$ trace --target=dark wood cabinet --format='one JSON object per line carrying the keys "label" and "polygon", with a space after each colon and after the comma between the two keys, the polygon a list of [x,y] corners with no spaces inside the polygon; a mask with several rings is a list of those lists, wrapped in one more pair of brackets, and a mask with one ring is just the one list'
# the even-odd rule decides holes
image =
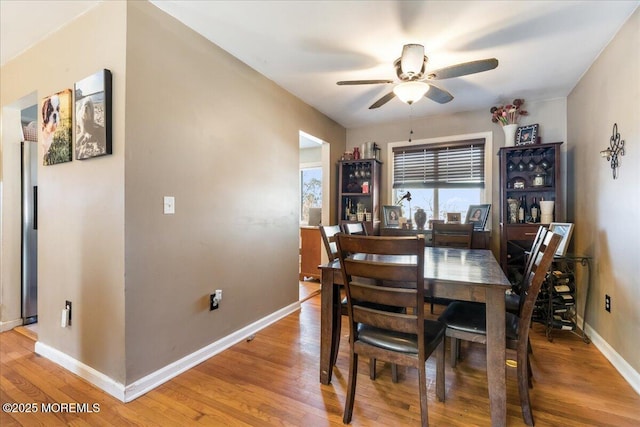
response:
{"label": "dark wood cabinet", "polygon": [[[530,248],[539,226],[554,222],[565,222],[564,213],[564,189],[562,188],[560,147],[562,142],[543,144],[535,144],[501,148],[498,153],[500,173],[500,260],[502,268],[510,278],[523,271],[526,258],[526,253]],[[554,202],[552,216],[542,214],[540,210],[532,213],[531,208],[535,200],[538,204],[542,201]],[[521,212],[519,208],[525,200],[527,208]]]}
{"label": "dark wood cabinet", "polygon": [[374,159],[363,159],[359,160],[342,160],[338,162],[338,211],[339,223],[364,221],[369,235],[378,234],[380,225],[380,208],[379,204],[380,196],[381,162]]}

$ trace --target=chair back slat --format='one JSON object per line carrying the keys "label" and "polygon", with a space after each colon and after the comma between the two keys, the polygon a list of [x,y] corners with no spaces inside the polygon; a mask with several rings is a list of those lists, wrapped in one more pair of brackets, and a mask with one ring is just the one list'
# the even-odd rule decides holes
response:
{"label": "chair back slat", "polygon": [[335,240],[335,236],[342,231],[339,225],[333,225],[331,226],[319,226],[323,242],[328,258],[330,262],[335,260],[338,258],[338,254],[337,245]]}
{"label": "chair back slat", "polygon": [[342,230],[345,234],[352,235],[368,235],[368,231],[364,222],[347,222],[342,224]]}
{"label": "chair back slat", "polygon": [[348,259],[344,261],[347,263],[351,275],[359,277],[370,277],[384,280],[395,281],[415,281],[415,267],[391,263],[382,263],[385,261],[373,261],[375,260],[365,261]]}
{"label": "chair back slat", "polygon": [[365,301],[377,304],[384,304],[399,307],[408,307],[414,305],[417,297],[416,293],[419,292],[415,289],[400,288],[396,287],[395,288],[374,284],[362,284],[355,281],[350,282],[351,290],[351,297],[359,301]]}
{"label": "chair back slat", "polygon": [[433,246],[438,246],[464,248],[471,248],[471,245],[474,225],[472,223],[466,224],[440,223],[433,223],[432,227],[432,242]]}
{"label": "chair back slat", "polygon": [[379,328],[403,333],[418,334],[417,319],[416,315],[378,310],[362,306],[354,306],[353,311],[354,322],[365,324]]}

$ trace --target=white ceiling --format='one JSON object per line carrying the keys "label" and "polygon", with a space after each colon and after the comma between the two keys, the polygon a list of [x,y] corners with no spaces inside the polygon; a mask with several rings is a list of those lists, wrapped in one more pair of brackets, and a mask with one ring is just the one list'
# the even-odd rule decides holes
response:
{"label": "white ceiling", "polygon": [[[220,1],[152,0],[153,3],[304,101],[348,128],[415,117],[452,113],[484,108],[519,97],[529,100],[565,97],[637,7],[640,1],[310,1]],[[424,98],[410,107],[395,98],[377,110],[369,110],[368,106],[392,89],[392,85],[336,86],[337,80],[376,79],[395,79],[393,63],[407,43],[424,44],[428,58],[427,71],[463,62],[493,57],[500,61],[497,70],[441,81],[437,84],[454,95],[454,100],[447,104],[439,104]],[[98,1],[4,1],[0,2],[0,63],[4,64],[20,53],[96,5]]]}

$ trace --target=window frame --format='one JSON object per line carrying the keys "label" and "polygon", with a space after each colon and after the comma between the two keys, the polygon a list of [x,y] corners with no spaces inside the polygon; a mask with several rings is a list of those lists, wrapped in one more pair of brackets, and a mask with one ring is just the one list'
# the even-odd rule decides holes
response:
{"label": "window frame", "polygon": [[[387,174],[386,197],[389,204],[393,204],[392,195],[393,195],[394,159],[393,149],[399,147],[407,147],[411,146],[424,145],[450,143],[473,139],[485,139],[484,152],[484,168],[485,184],[484,189],[481,193],[480,204],[492,204],[493,192],[493,163],[494,159],[493,150],[493,132],[482,132],[480,133],[452,135],[442,137],[414,140],[410,142],[404,141],[390,142],[387,146],[387,163],[389,166]],[[490,230],[492,226],[490,218],[486,229]]]}
{"label": "window frame", "polygon": [[324,169],[322,166],[322,162],[308,162],[304,163],[299,163],[299,186],[298,190],[299,204],[299,224],[303,226],[308,224],[303,222],[302,213],[302,173],[304,169],[320,169],[322,174],[321,185],[321,189],[323,193],[321,200],[321,206],[325,204],[322,202],[324,198]]}

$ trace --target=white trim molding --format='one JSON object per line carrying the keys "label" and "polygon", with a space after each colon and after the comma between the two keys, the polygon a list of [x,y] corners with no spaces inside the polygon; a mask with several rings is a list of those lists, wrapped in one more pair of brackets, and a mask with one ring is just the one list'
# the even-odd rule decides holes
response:
{"label": "white trim molding", "polygon": [[597,348],[639,395],[640,395],[640,373],[638,372],[623,358],[587,323],[584,328],[586,334]]}
{"label": "white trim molding", "polygon": [[35,347],[36,353],[58,364],[123,402],[130,402],[195,366],[234,345],[250,337],[270,325],[300,309],[300,301],[296,302],[277,311],[241,329],[210,344],[205,347],[170,364],[126,386],[60,351],[40,342],[36,342]]}

